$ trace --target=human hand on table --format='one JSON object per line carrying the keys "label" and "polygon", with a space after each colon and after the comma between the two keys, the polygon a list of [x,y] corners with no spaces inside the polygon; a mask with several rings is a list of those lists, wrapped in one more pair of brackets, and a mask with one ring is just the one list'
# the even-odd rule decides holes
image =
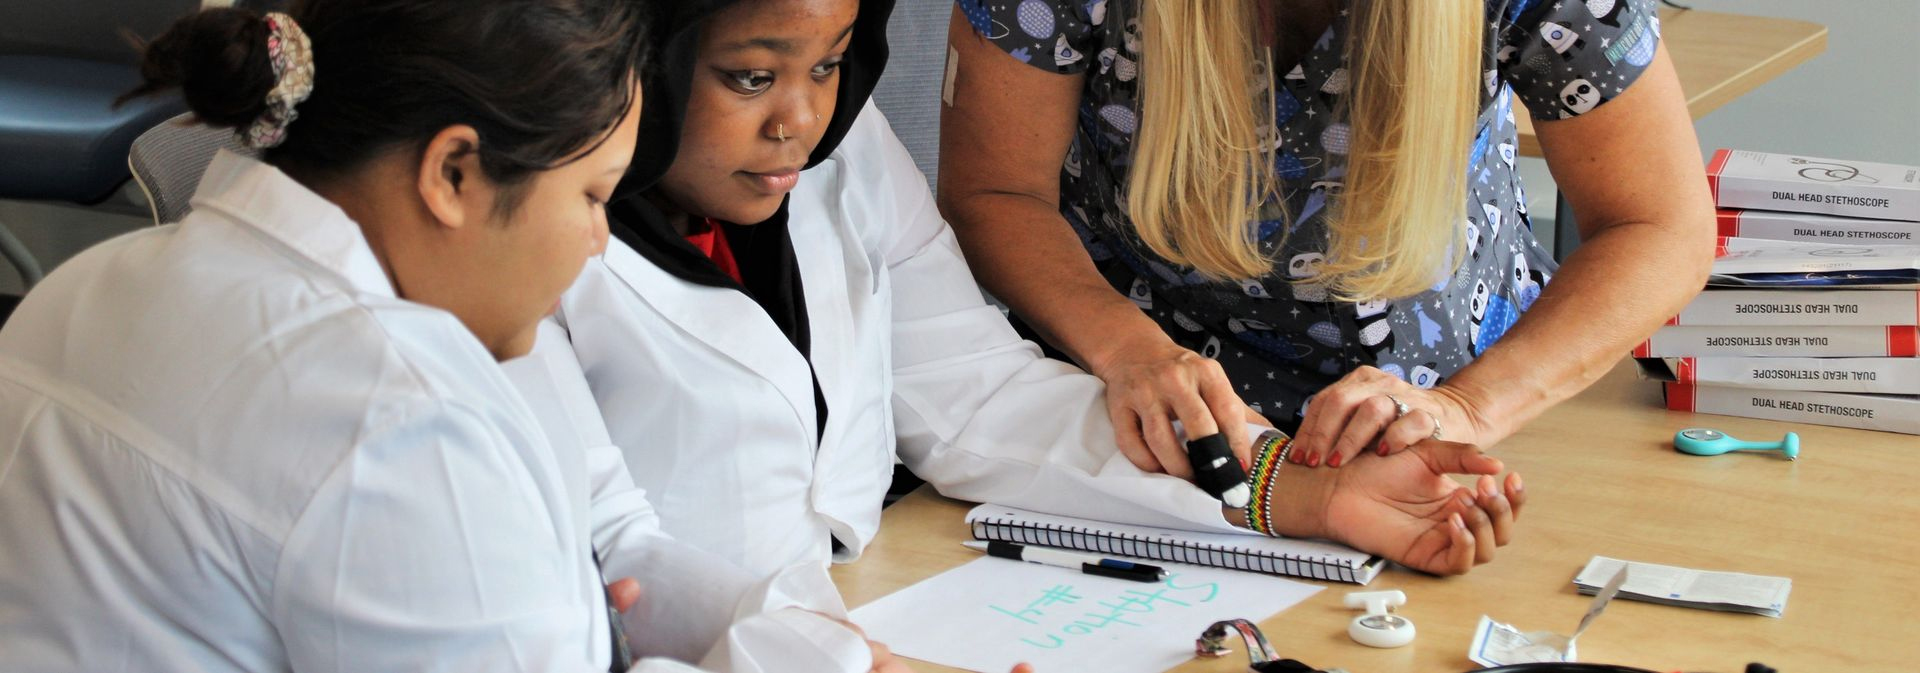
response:
{"label": "human hand on table", "polygon": [[[902,659],[895,656],[885,644],[867,639],[871,652],[872,665],[869,673],[913,673],[913,669]],[[1030,664],[1020,663],[1014,666],[1010,673],[1034,673]],[[865,638],[865,631],[852,622],[834,619],[840,623]]]}
{"label": "human hand on table", "polygon": [[1374,367],[1364,365],[1312,396],[1294,441],[1290,462],[1311,467],[1338,467],[1352,462],[1363,451],[1387,456],[1430,438],[1485,446],[1504,438],[1504,434],[1490,430],[1470,399],[1444,384],[1425,390]]}
{"label": "human hand on table", "polygon": [[[1289,536],[1328,538],[1424,572],[1439,574],[1463,574],[1476,565],[1491,561],[1497,548],[1511,541],[1516,520],[1526,500],[1519,474],[1509,474],[1503,483],[1495,478],[1503,465],[1474,446],[1430,439],[1388,456],[1364,456],[1341,470],[1319,470],[1282,467],[1275,475],[1274,496],[1269,515],[1279,533]],[[1460,486],[1449,474],[1481,474],[1473,490]]]}
{"label": "human hand on table", "polygon": [[1243,403],[1222,368],[1217,362],[1174,343],[1160,331],[1142,337],[1139,343],[1116,344],[1105,359],[1089,363],[1089,370],[1106,384],[1105,402],[1115,429],[1117,447],[1135,466],[1146,472],[1162,472],[1191,481],[1193,475],[1186,448],[1174,430],[1173,421],[1179,421],[1187,438],[1197,438],[1222,432],[1242,464],[1250,463],[1252,442],[1247,423],[1272,427],[1271,423]]}
{"label": "human hand on table", "polygon": [[[870,673],[913,673],[913,669],[902,659],[894,656],[884,644],[873,641],[868,641],[873,651],[873,666]],[[1010,673],[1033,673],[1035,669],[1030,665],[1025,663],[1015,664]]]}
{"label": "human hand on table", "polygon": [[868,644],[872,653],[872,666],[869,673],[912,673],[912,668],[907,665],[904,660],[894,657],[887,646],[882,643],[869,640]]}
{"label": "human hand on table", "polygon": [[[624,613],[637,603],[641,592],[640,585],[632,578],[623,578],[607,584],[607,589],[611,605],[616,612]],[[913,669],[907,665],[905,661],[893,655],[887,646],[877,641],[866,640],[870,649],[872,662],[870,673],[913,673]],[[858,634],[865,640],[864,630],[851,622],[837,619],[823,613],[817,613],[835,620]],[[1014,667],[1010,673],[1033,673],[1033,667],[1022,662]]]}

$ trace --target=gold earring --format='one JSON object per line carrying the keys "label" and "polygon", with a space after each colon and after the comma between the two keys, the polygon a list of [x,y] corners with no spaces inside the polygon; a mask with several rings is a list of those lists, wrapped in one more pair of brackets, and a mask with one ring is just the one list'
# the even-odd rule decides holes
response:
{"label": "gold earring", "polygon": [[777,137],[780,142],[784,143],[787,139],[784,128],[784,124],[777,124]]}

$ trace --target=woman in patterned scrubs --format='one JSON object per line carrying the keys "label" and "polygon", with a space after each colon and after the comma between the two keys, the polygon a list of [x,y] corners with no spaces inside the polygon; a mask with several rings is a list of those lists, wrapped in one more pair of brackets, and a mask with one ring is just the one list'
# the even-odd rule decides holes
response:
{"label": "woman in patterned scrubs", "polygon": [[[1196,436],[1225,431],[1236,446],[1247,446],[1243,420],[1267,420],[1296,434],[1295,462],[1336,467],[1363,452],[1392,452],[1429,437],[1492,446],[1552,405],[1590,385],[1701,288],[1711,257],[1711,211],[1689,114],[1664,49],[1652,0],[959,0],[950,30],[951,57],[942,138],[940,201],[982,283],[1046,341],[1106,380],[1120,447],[1141,468],[1187,472],[1172,421]],[[1390,296],[1346,297],[1322,273],[1346,194],[1349,146],[1357,146],[1349,99],[1373,70],[1348,67],[1389,38],[1420,44],[1420,26],[1381,31],[1377,18],[1429,14],[1444,1],[1473,3],[1465,20],[1480,19],[1480,68],[1470,84],[1479,102],[1471,127],[1457,129],[1468,155],[1446,193],[1466,201],[1460,216],[1417,226],[1448,229],[1449,240],[1378,264],[1429,264],[1433,283]],[[1131,171],[1149,128],[1189,123],[1149,118],[1140,102],[1156,47],[1202,51],[1230,37],[1160,38],[1143,26],[1145,9],[1196,16],[1244,8],[1260,21],[1251,38],[1273,76],[1246,78],[1273,108],[1258,139],[1272,162],[1276,194],[1239,226],[1268,265],[1263,273],[1221,276],[1167,258],[1144,244],[1126,203]],[[1516,114],[1531,114],[1549,166],[1577,215],[1584,244],[1560,267],[1535,239],[1516,167]],[[1424,83],[1425,71],[1388,76]]]}

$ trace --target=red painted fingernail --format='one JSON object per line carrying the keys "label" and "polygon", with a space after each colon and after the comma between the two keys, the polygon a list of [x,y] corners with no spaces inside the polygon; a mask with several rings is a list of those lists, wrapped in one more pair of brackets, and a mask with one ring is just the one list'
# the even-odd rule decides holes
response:
{"label": "red painted fingernail", "polygon": [[1342,461],[1343,454],[1336,453],[1331,455],[1328,461],[1328,467],[1339,467]]}
{"label": "red painted fingernail", "polygon": [[1385,456],[1389,455],[1389,448],[1386,442],[1383,439],[1378,446],[1378,455]]}
{"label": "red painted fingernail", "polygon": [[1249,461],[1245,459],[1241,459],[1240,461],[1244,470],[1242,471],[1249,470],[1251,466]]}
{"label": "red painted fingernail", "polygon": [[1320,463],[1320,456],[1317,451],[1309,454],[1307,465],[1310,467],[1317,467]]}

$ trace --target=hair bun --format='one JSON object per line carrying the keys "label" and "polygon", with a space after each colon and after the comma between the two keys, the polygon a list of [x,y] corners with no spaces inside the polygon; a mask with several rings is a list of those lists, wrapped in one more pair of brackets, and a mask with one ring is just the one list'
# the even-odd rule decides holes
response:
{"label": "hair bun", "polygon": [[190,109],[202,123],[217,127],[245,129],[267,110],[266,96],[276,84],[266,42],[270,29],[264,17],[248,10],[221,8],[201,11],[178,20],[163,34],[146,46],[141,69],[143,84],[120,98],[124,101],[178,87]]}

